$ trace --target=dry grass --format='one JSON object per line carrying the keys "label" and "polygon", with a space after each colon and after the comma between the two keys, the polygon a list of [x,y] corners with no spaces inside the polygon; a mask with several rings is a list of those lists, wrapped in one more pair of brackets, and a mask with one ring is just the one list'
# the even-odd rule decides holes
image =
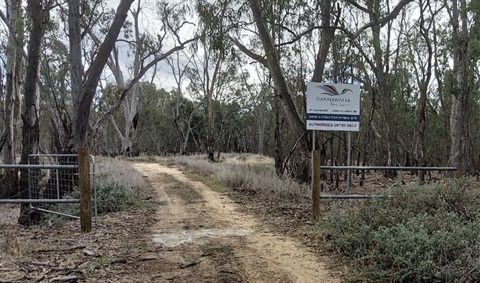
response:
{"label": "dry grass", "polygon": [[144,189],[149,186],[148,185],[141,173],[132,166],[130,162],[122,159],[112,158],[101,157],[97,158],[96,171],[97,177],[108,183],[114,183],[119,184],[128,188],[134,191]]}
{"label": "dry grass", "polygon": [[5,225],[0,233],[0,258],[7,256],[18,258],[29,254],[32,249],[32,247],[29,241],[24,239],[19,238],[13,226],[9,225]]}
{"label": "dry grass", "polygon": [[269,158],[257,155],[228,154],[223,157],[222,162],[216,163],[208,162],[205,156],[180,156],[173,159],[176,163],[188,166],[203,174],[208,175],[226,187],[236,190],[245,190],[254,193],[261,193],[273,199],[279,198],[302,199],[306,199],[310,198],[310,190],[308,186],[303,184],[299,184],[288,178],[280,178],[275,174],[273,166],[273,161]]}

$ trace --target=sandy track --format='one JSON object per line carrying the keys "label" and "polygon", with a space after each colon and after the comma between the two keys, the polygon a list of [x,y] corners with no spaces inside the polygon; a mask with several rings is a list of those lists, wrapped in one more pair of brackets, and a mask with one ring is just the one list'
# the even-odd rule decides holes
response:
{"label": "sandy track", "polygon": [[330,275],[326,266],[315,254],[295,239],[271,231],[253,216],[240,212],[236,204],[226,196],[214,191],[202,183],[191,180],[176,168],[150,163],[136,163],[135,167],[143,173],[156,190],[160,200],[167,202],[159,211],[159,221],[152,229],[152,242],[165,247],[165,257],[170,263],[183,264],[185,268],[164,272],[156,278],[157,282],[193,282],[340,282],[340,280]]}

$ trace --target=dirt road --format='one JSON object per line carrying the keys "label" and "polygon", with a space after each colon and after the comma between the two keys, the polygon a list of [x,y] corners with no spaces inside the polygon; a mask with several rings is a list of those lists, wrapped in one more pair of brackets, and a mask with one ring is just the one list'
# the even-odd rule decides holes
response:
{"label": "dirt road", "polygon": [[[135,167],[142,173],[156,190],[159,200],[166,202],[159,210],[158,221],[152,229],[151,242],[162,247],[162,262],[149,267],[159,275],[151,279],[157,282],[341,282],[336,278],[332,277],[325,266],[316,255],[295,239],[274,233],[253,216],[240,212],[236,204],[225,195],[214,191],[202,183],[193,181],[176,168],[150,163],[136,163]],[[149,254],[143,255],[148,258]]]}

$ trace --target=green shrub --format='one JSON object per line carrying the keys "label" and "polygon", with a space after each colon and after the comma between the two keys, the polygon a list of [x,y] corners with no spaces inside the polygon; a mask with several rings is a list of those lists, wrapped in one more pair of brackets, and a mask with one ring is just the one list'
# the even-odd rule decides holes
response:
{"label": "green shrub", "polygon": [[[163,203],[155,200],[141,200],[145,191],[149,186],[140,172],[134,168],[129,162],[121,159],[98,157],[96,167],[96,174],[94,178],[96,190],[97,202],[97,210],[98,214],[120,211],[132,207],[148,209],[153,208]],[[68,215],[80,216],[79,204],[62,203],[41,207]],[[44,224],[51,224],[62,223],[66,218],[55,214],[45,214],[42,220]],[[75,189],[63,198],[67,198],[80,199],[79,188],[73,188]],[[94,192],[92,190],[92,198]]]}
{"label": "green shrub", "polygon": [[442,184],[419,186],[410,185],[395,189],[389,199],[369,202],[357,210],[346,211],[333,210],[322,220],[321,225],[326,231],[335,251],[348,260],[355,271],[347,278],[351,281],[390,282],[480,282],[480,226],[478,192],[474,182],[452,180]]}
{"label": "green shrub", "polygon": [[97,206],[98,214],[102,213],[113,212],[124,210],[129,207],[135,205],[135,198],[132,190],[126,186],[110,181],[106,181],[99,178],[96,184]]}

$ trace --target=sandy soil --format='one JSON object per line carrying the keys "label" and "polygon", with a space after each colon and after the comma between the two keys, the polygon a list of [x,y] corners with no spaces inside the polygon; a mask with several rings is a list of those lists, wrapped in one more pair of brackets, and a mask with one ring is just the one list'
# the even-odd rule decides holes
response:
{"label": "sandy soil", "polygon": [[[138,163],[134,166],[145,175],[156,190],[160,199],[168,202],[159,211],[159,220],[153,228],[152,241],[157,244],[169,248],[162,257],[175,265],[187,267],[162,273],[158,282],[221,282],[340,282],[330,275],[325,264],[310,250],[297,240],[270,230],[253,216],[242,212],[228,196],[216,192],[199,182],[192,181],[177,169],[162,165],[147,163]],[[170,178],[174,178],[173,186]]]}
{"label": "sandy soil", "polygon": [[[0,283],[9,282],[212,282],[340,282],[340,276],[333,275],[326,267],[325,260],[314,251],[319,241],[310,241],[308,233],[314,234],[311,226],[305,226],[308,208],[295,209],[293,204],[284,202],[273,205],[271,210],[261,198],[238,195],[234,193],[219,193],[199,182],[194,181],[177,168],[155,163],[134,163],[135,167],[142,173],[151,186],[139,196],[147,203],[152,202],[152,206],[102,215],[91,233],[81,234],[78,221],[70,221],[26,228],[16,225],[18,206],[10,205],[0,205]],[[291,216],[299,217],[299,221],[291,220]]]}

